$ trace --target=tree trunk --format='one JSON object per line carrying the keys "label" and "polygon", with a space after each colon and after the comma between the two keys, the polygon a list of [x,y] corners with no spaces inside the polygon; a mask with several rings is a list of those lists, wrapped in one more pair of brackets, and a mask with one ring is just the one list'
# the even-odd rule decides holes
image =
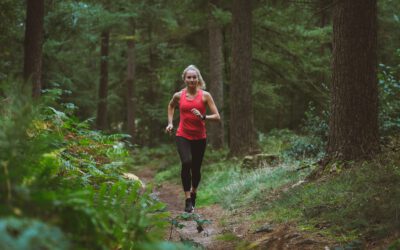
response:
{"label": "tree trunk", "polygon": [[[330,22],[331,14],[329,6],[331,6],[333,0],[320,0],[317,5],[318,7],[319,15],[319,19],[317,25],[322,28],[326,27]],[[328,50],[331,54],[331,45],[329,44],[321,44],[320,46],[320,50],[321,58],[323,58],[326,54]],[[318,80],[320,84],[326,84],[327,80],[328,81],[326,74],[323,73],[325,72],[321,72]]]}
{"label": "tree trunk", "polygon": [[[157,62],[159,61],[157,48],[154,46],[155,40],[153,37],[154,28],[154,23],[150,21],[147,30],[147,37],[149,45],[148,50],[148,58],[149,62],[148,69],[148,80],[147,89],[145,94],[145,98],[150,107],[156,107],[159,99],[161,95],[159,86],[158,85],[158,81],[157,74],[155,70],[157,67]],[[149,116],[146,120],[148,129],[147,145],[154,146],[158,144],[159,142],[158,138],[161,138],[163,135],[163,129],[159,119],[157,119],[157,115],[150,111]]]}
{"label": "tree trunk", "polygon": [[[133,38],[127,42],[128,49],[127,50],[127,68],[126,89],[126,93],[127,115],[127,127],[128,133],[131,137],[132,144],[135,140],[135,105],[136,103],[134,99],[135,87],[134,83],[135,79],[136,60],[135,55],[135,42]],[[136,32],[133,32],[133,36],[134,34]]]}
{"label": "tree trunk", "polygon": [[223,75],[224,61],[222,47],[223,49],[223,36],[221,27],[212,13],[213,5],[217,7],[217,0],[210,0],[209,15],[208,23],[209,35],[209,56],[210,76],[210,80],[209,89],[214,99],[216,105],[221,113],[221,122],[217,123],[209,123],[209,134],[210,142],[213,147],[217,149],[222,148],[224,144],[224,137],[223,108]]}
{"label": "tree trunk", "polygon": [[32,97],[38,97],[41,95],[42,77],[41,78],[42,70],[42,50],[43,36],[44,4],[44,0],[28,0],[27,2],[26,27],[25,31],[24,52],[24,81],[32,83]]}
{"label": "tree trunk", "polygon": [[101,130],[106,129],[107,125],[107,104],[108,82],[108,61],[109,39],[110,31],[103,31],[101,34],[101,56],[100,75],[99,94],[97,114],[97,128]]}
{"label": "tree trunk", "polygon": [[351,1],[339,1],[335,6],[333,17],[333,70],[330,127],[327,150],[329,158],[344,160],[355,160],[368,157],[379,149],[378,120],[377,57],[376,53],[377,45],[377,0],[353,0]]}
{"label": "tree trunk", "polygon": [[231,155],[242,155],[254,151],[256,147],[255,142],[252,95],[251,67],[252,57],[252,38],[251,34],[252,16],[251,1],[243,0],[233,0],[233,15],[232,31],[232,56],[231,75],[230,98],[230,147]]}

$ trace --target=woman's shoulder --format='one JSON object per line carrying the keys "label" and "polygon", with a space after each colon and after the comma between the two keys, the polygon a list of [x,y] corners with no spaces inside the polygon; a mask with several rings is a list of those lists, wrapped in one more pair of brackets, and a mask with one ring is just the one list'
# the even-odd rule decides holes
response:
{"label": "woman's shoulder", "polygon": [[204,98],[205,97],[209,97],[212,95],[210,93],[204,90],[202,90]]}
{"label": "woman's shoulder", "polygon": [[181,90],[179,91],[174,93],[173,98],[174,99],[180,99],[180,98],[182,94],[183,90]]}

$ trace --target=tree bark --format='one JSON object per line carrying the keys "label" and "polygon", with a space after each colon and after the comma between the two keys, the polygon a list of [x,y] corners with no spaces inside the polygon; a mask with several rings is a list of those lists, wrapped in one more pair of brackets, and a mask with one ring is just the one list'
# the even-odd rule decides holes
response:
{"label": "tree bark", "polygon": [[333,70],[330,127],[327,150],[328,158],[344,160],[355,160],[368,157],[379,149],[378,116],[377,58],[377,0],[354,0],[350,1],[338,1],[333,11]]}
{"label": "tree bark", "polygon": [[223,109],[223,71],[224,67],[223,46],[223,38],[222,29],[220,25],[212,14],[213,6],[217,6],[218,2],[217,0],[210,0],[209,6],[209,17],[208,21],[209,37],[209,56],[210,78],[209,90],[212,95],[216,105],[220,111],[221,115],[221,122],[217,123],[209,123],[209,133],[210,143],[214,148],[218,149],[224,147],[224,134]]}
{"label": "tree bark", "polygon": [[[158,80],[156,71],[158,60],[159,62],[158,53],[158,49],[154,46],[155,42],[155,38],[153,36],[155,24],[152,21],[148,23],[147,30],[147,37],[149,45],[147,52],[148,52],[148,73],[147,71],[149,81],[146,87],[145,98],[150,107],[156,107],[159,99],[161,95],[159,86],[158,85]],[[156,146],[160,141],[156,138],[161,138],[163,135],[163,125],[157,117],[155,113],[148,110],[148,116],[145,121],[148,129],[147,139],[146,144],[150,146]]]}
{"label": "tree bark", "polygon": [[232,28],[232,56],[231,75],[230,98],[230,147],[231,155],[243,155],[252,152],[256,149],[254,127],[252,95],[251,67],[252,59],[252,16],[251,1],[243,0],[234,0],[232,15],[233,19]]}
{"label": "tree bark", "polygon": [[24,47],[24,78],[25,82],[32,82],[32,97],[38,97],[41,95],[42,81],[42,54],[43,34],[44,12],[44,0],[27,0],[27,10],[25,34]]}
{"label": "tree bark", "polygon": [[98,97],[97,119],[96,123],[98,129],[102,130],[106,129],[107,125],[107,105],[108,83],[108,65],[109,43],[109,39],[110,31],[103,31],[101,34],[101,52],[100,75],[100,79]]}
{"label": "tree bark", "polygon": [[[135,107],[136,103],[134,99],[135,87],[135,71],[136,67],[135,48],[135,42],[133,38],[127,42],[128,49],[127,50],[127,68],[126,89],[126,93],[127,115],[127,127],[128,133],[131,137],[132,144],[135,140]],[[133,36],[135,33],[133,31]]]}

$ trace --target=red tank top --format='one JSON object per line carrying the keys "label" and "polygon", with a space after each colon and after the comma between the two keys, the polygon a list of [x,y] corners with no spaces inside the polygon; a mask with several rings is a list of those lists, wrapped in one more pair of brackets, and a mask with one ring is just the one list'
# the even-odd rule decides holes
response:
{"label": "red tank top", "polygon": [[186,99],[186,89],[184,89],[181,94],[179,106],[180,114],[180,119],[179,126],[177,131],[176,136],[180,136],[190,140],[197,140],[206,138],[206,133],[205,122],[191,112],[192,109],[195,108],[199,110],[202,115],[205,115],[206,111],[206,107],[203,101],[203,92],[200,88],[197,92],[197,95],[192,99]]}

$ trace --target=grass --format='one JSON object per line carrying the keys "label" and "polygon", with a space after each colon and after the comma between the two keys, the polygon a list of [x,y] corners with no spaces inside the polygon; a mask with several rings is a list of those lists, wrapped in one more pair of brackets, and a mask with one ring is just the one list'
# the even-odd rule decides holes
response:
{"label": "grass", "polygon": [[175,163],[179,161],[178,155],[177,154],[174,145],[163,144],[156,148],[142,147],[137,146],[132,150],[134,168],[138,168],[139,169],[143,167],[154,166],[159,169],[165,169],[171,164]]}
{"label": "grass", "polygon": [[294,188],[290,192],[282,193],[280,198],[272,202],[266,203],[262,210],[252,218],[256,221],[269,219],[277,222],[293,221],[298,223],[299,227],[307,231],[317,231],[340,242],[346,242],[362,238],[372,240],[378,240],[387,236],[400,227],[400,187],[399,156],[392,155],[383,157],[374,161],[354,164],[350,169],[345,169],[339,174],[334,175],[323,181],[313,182]]}
{"label": "grass", "polygon": [[253,201],[259,200],[272,194],[276,190],[281,188],[289,184],[293,184],[302,179],[308,171],[296,171],[297,166],[281,165],[275,168],[263,168],[248,172],[242,172],[238,178],[229,182],[222,188],[220,198],[228,208],[236,208],[247,205]]}
{"label": "grass", "polygon": [[[228,152],[223,150],[219,151],[208,149],[202,168],[202,179],[199,188],[199,197],[197,206],[201,207],[217,203],[221,203],[226,208],[232,209],[241,207],[270,193],[279,188],[289,184],[293,184],[302,179],[306,176],[310,169],[299,171],[295,170],[300,166],[299,162],[288,165],[281,165],[275,168],[263,168],[252,171],[242,169],[240,160],[236,159],[227,159],[226,155]],[[178,161],[166,168],[159,169],[154,179],[156,183],[168,181],[176,183],[180,183],[180,166]]]}
{"label": "grass", "polygon": [[[199,207],[217,203],[228,209],[239,209],[251,206],[255,211],[251,218],[255,224],[261,224],[266,221],[274,223],[283,223],[288,222],[295,223],[301,231],[317,232],[335,241],[345,244],[361,241],[376,241],[387,237],[400,228],[400,156],[398,152],[400,140],[395,145],[391,145],[372,161],[353,163],[347,168],[343,164],[335,163],[330,166],[323,179],[312,182],[306,182],[300,185],[293,185],[307,176],[313,167],[305,168],[301,167],[312,165],[312,159],[295,160],[285,158],[283,163],[274,168],[265,168],[253,170],[241,169],[241,160],[233,158],[227,159],[227,152],[207,150],[202,169],[202,179],[199,189],[199,198],[197,203]],[[180,170],[179,159],[177,155],[174,163],[167,168],[163,168],[156,174],[156,182],[173,181],[180,184]],[[280,148],[284,148],[284,143],[277,144],[269,143],[267,146],[279,153]],[[221,240],[234,240],[230,235],[222,235]]]}
{"label": "grass", "polygon": [[231,242],[236,242],[240,241],[240,238],[234,234],[232,233],[223,233],[225,234],[218,235],[215,239],[220,241]]}
{"label": "grass", "polygon": [[172,164],[167,168],[163,170],[159,170],[155,176],[154,179],[155,183],[161,183],[166,181],[170,181],[176,183],[178,183],[180,180],[180,171],[181,167],[179,164],[175,163],[176,164]]}
{"label": "grass", "polygon": [[239,178],[240,174],[240,169],[238,163],[235,161],[227,161],[223,162],[220,162],[208,165],[204,170],[202,174],[202,180],[199,188],[199,192],[201,199],[198,200],[199,207],[217,203],[220,201],[221,190],[233,180]]}

